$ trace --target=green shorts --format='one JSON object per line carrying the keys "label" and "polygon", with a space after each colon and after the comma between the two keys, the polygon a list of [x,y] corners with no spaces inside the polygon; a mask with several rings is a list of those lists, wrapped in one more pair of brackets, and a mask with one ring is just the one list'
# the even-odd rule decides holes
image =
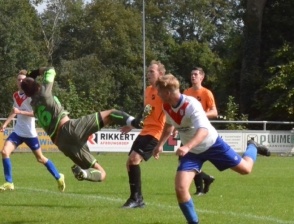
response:
{"label": "green shorts", "polygon": [[89,148],[87,144],[88,137],[92,134],[100,130],[104,125],[100,113],[89,114],[78,119],[71,119],[67,122],[60,128],[59,133],[56,140],[55,138],[55,143],[59,149],[61,151],[68,157],[77,165],[84,169],[88,169],[94,165],[96,161],[95,157],[91,154]]}

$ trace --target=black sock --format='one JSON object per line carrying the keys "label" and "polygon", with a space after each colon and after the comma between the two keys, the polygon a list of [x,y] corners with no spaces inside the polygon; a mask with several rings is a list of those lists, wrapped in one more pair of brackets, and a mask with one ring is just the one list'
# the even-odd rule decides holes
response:
{"label": "black sock", "polygon": [[203,181],[204,180],[210,180],[210,175],[207,174],[202,171],[201,173]]}
{"label": "black sock", "polygon": [[196,191],[199,192],[203,192],[203,179],[201,174],[203,173],[197,173],[194,178],[194,182],[196,187]]}
{"label": "black sock", "polygon": [[129,178],[129,182],[131,194],[130,197],[135,200],[136,200],[142,195],[141,188],[141,173],[140,166],[138,165],[130,165],[129,168],[129,173],[128,171]]}

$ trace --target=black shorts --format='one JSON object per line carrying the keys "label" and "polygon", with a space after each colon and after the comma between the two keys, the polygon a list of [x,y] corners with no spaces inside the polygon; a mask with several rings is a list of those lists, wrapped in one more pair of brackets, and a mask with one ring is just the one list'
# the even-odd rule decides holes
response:
{"label": "black shorts", "polygon": [[142,156],[145,161],[148,161],[152,155],[153,150],[157,144],[158,142],[158,140],[154,137],[150,135],[138,135],[138,136],[135,140],[129,153],[129,156],[133,150],[134,151],[140,155]]}

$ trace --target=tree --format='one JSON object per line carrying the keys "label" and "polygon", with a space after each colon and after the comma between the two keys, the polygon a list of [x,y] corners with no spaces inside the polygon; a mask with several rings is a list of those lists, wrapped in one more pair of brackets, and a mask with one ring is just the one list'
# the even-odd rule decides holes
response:
{"label": "tree", "polygon": [[294,58],[293,54],[294,50],[294,45],[290,45],[286,43],[283,47],[276,52],[274,57],[276,62],[279,62],[279,65],[273,66],[268,68],[268,73],[271,74],[271,78],[267,82],[266,86],[261,90],[260,96],[260,100],[259,109],[263,112],[265,117],[269,119],[282,120],[294,121],[294,75],[293,77],[294,69]]}
{"label": "tree", "polygon": [[[102,110],[109,109],[110,105],[115,106],[115,101],[118,96],[115,87],[115,83],[112,76],[109,74],[110,70],[104,69],[104,67],[95,55],[91,55],[72,61],[62,61],[57,79],[59,91],[58,96],[63,105],[70,111],[73,117],[78,117],[85,113],[87,114]],[[67,97],[70,92],[71,97]]]}
{"label": "tree", "polygon": [[260,56],[261,44],[261,32],[263,11],[265,4],[267,0],[247,0],[246,11],[244,21],[245,28],[244,31],[244,42],[242,66],[241,74],[240,79],[240,109],[241,113],[246,114],[250,114],[251,119],[257,116],[259,114],[254,111],[252,106],[254,103],[255,92],[262,86],[263,78],[260,72]]}
{"label": "tree", "polygon": [[[29,2],[28,0],[20,0],[10,1],[0,0],[0,74],[1,83],[8,82],[8,77],[14,77],[11,79],[15,82],[14,78],[20,69],[32,69],[44,62],[43,51],[40,39],[41,32],[40,32],[40,20],[37,15],[36,11]],[[6,117],[11,108],[10,97],[4,97],[0,103],[2,116]],[[11,95],[15,89],[15,85],[0,85],[0,91],[2,95],[11,96]]]}

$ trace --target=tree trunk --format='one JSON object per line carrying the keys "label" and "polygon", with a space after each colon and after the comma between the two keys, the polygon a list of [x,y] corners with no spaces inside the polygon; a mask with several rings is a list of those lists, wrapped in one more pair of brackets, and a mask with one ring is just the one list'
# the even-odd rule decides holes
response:
{"label": "tree trunk", "polygon": [[256,117],[256,111],[255,113],[252,106],[254,103],[254,94],[260,86],[260,82],[262,81],[259,70],[260,55],[261,33],[261,29],[263,13],[264,7],[267,0],[247,0],[246,12],[245,14],[244,23],[245,27],[244,32],[244,44],[242,66],[240,78],[240,112],[243,114],[248,114],[250,119]]}

